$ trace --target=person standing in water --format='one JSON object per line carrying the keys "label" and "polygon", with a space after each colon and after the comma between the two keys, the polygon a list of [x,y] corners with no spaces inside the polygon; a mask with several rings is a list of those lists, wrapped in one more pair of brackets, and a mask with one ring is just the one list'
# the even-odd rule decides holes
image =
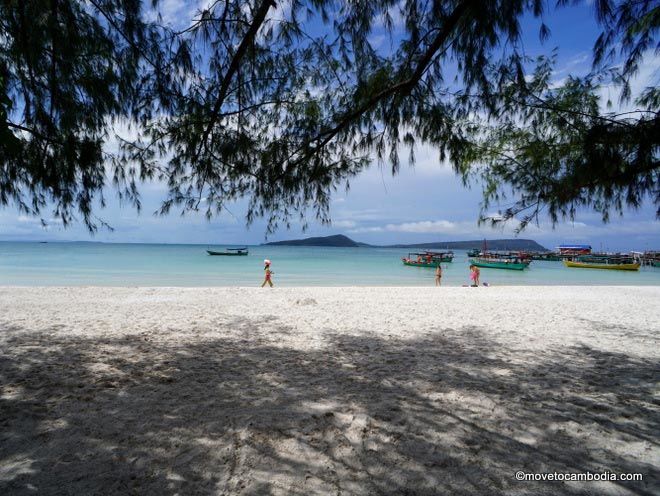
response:
{"label": "person standing in water", "polygon": [[272,276],[273,272],[270,269],[271,261],[265,258],[264,263],[265,279],[261,286],[262,287],[264,287],[267,283],[271,287],[273,287]]}
{"label": "person standing in water", "polygon": [[440,286],[441,284],[442,273],[442,269],[440,264],[438,264],[436,268],[435,275],[435,284],[436,286]]}

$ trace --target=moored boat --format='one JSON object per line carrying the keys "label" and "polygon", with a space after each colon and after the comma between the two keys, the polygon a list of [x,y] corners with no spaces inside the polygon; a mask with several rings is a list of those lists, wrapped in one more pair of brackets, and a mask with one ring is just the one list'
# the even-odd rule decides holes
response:
{"label": "moored boat", "polygon": [[249,252],[247,247],[243,247],[239,248],[227,248],[224,252],[219,251],[207,250],[207,254],[215,256],[247,256]]}
{"label": "moored boat", "polygon": [[476,258],[470,259],[470,264],[478,267],[485,268],[516,270],[523,270],[529,266],[529,263],[524,262],[519,259],[511,258],[476,257]]}
{"label": "moored boat", "polygon": [[438,267],[441,263],[448,263],[453,261],[454,252],[439,252],[425,251],[427,252],[409,253],[407,257],[402,257],[403,264],[409,266],[434,268]]}
{"label": "moored boat", "polygon": [[541,253],[531,253],[531,260],[542,261],[562,261],[564,258],[553,252],[545,252]]}
{"label": "moored boat", "polygon": [[646,251],[641,253],[639,252],[634,252],[637,256],[637,260],[644,266],[652,266],[660,269],[660,251]]}
{"label": "moored boat", "polygon": [[580,268],[601,269],[616,270],[637,271],[640,267],[640,263],[622,263],[605,259],[601,261],[575,261],[565,260],[564,263],[565,267]]}

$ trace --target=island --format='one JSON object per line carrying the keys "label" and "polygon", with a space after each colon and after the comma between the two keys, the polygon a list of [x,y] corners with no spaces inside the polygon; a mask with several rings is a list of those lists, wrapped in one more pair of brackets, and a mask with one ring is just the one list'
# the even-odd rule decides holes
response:
{"label": "island", "polygon": [[440,241],[429,243],[403,244],[398,244],[382,246],[358,242],[344,235],[333,235],[321,237],[312,237],[301,239],[287,240],[264,243],[265,245],[276,246],[306,246],[329,247],[375,247],[398,248],[441,249],[482,249],[485,243],[489,250],[506,250],[540,252],[550,251],[532,239],[508,239],[482,240],[452,241]]}
{"label": "island", "polygon": [[317,237],[313,237],[302,239],[278,241],[265,243],[265,245],[282,246],[309,246],[332,247],[368,247],[368,244],[357,242],[344,235],[330,235],[332,236]]}

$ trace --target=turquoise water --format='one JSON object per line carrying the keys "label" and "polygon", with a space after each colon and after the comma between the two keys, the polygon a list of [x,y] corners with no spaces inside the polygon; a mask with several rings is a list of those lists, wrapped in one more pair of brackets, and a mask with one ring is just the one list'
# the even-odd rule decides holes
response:
{"label": "turquoise water", "polygon": [[[106,286],[259,286],[263,279],[263,258],[273,261],[274,283],[279,286],[426,286],[434,285],[434,269],[403,266],[401,257],[407,255],[408,249],[374,248],[342,248],[251,246],[247,257],[208,256],[203,245],[68,243],[28,243],[0,242],[0,285],[41,286],[93,285]],[[546,262],[534,261],[525,272],[481,268],[481,280],[492,285],[660,285],[660,268],[646,267],[637,272],[577,269],[565,268],[561,262]],[[465,251],[456,251],[454,261],[443,265],[443,285],[460,286],[469,282],[468,262]],[[226,246],[214,246],[221,251]]]}

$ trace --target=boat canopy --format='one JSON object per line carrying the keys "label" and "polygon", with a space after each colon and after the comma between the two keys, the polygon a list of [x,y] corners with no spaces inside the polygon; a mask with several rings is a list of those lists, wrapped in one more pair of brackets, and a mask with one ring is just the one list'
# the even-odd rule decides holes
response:
{"label": "boat canopy", "polygon": [[243,251],[247,250],[247,247],[244,247],[240,248],[227,248],[228,251]]}
{"label": "boat canopy", "polygon": [[559,249],[568,250],[590,250],[593,248],[589,245],[572,245],[568,244],[566,245],[561,245],[560,244]]}

